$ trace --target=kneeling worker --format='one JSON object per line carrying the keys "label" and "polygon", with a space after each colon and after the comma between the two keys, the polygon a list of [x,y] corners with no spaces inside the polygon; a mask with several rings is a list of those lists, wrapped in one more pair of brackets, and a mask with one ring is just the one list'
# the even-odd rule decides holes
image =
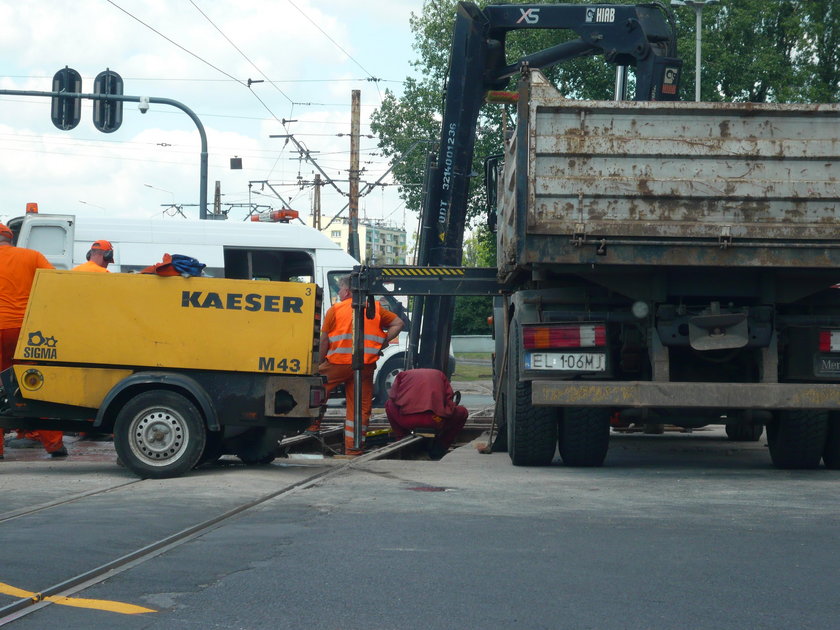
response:
{"label": "kneeling worker", "polygon": [[440,370],[419,368],[400,372],[391,387],[385,409],[394,437],[399,440],[415,430],[424,429],[432,429],[436,435],[429,449],[430,456],[434,459],[442,458],[463,428],[468,416],[468,409],[458,404],[461,395],[456,396],[446,376]]}

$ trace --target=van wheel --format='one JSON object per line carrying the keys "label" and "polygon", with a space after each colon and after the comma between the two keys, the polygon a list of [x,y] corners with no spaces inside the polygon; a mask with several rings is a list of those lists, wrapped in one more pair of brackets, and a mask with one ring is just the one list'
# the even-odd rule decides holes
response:
{"label": "van wheel", "polygon": [[144,392],[130,399],[118,413],[114,426],[115,448],[120,459],[127,468],[142,478],[166,478],[179,476],[190,470],[198,463],[205,448],[206,434],[203,418],[194,404],[181,394],[166,390],[154,390]]}
{"label": "van wheel", "polygon": [[269,464],[275,460],[278,441],[283,437],[282,431],[261,427],[256,427],[248,430],[228,442],[227,447],[245,464],[250,466]]}
{"label": "van wheel", "polygon": [[750,441],[754,442],[759,440],[764,430],[764,425],[753,423],[742,423],[740,424],[729,424],[725,425],[725,429],[727,436],[730,441]]}
{"label": "van wheel", "polygon": [[399,373],[404,371],[405,361],[405,353],[399,353],[387,359],[385,363],[380,367],[375,383],[375,391],[373,404],[377,406],[383,406],[388,399],[390,389]]}

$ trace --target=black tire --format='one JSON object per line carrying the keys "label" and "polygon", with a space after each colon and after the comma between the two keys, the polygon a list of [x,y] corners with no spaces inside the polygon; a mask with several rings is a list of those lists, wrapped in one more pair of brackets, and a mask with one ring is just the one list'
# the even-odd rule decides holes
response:
{"label": "black tire", "polygon": [[374,384],[375,390],[373,404],[377,406],[383,406],[388,399],[390,388],[397,375],[405,369],[405,357],[404,353],[399,353],[386,360],[379,370]]}
{"label": "black tire", "polygon": [[206,441],[206,429],[202,415],[193,403],[181,394],[166,390],[151,390],[139,394],[129,400],[118,413],[114,426],[115,448],[119,458],[127,468],[140,477],[158,479],[180,476],[195,467],[204,452]]}
{"label": "black tire", "polygon": [[238,436],[234,439],[226,443],[226,450],[230,450],[245,464],[250,466],[259,465],[266,465],[276,460],[277,443],[282,437],[282,433],[275,429],[261,428],[253,428]]}
{"label": "black tire", "polygon": [[273,455],[265,455],[261,457],[252,458],[247,456],[239,455],[240,460],[245,464],[251,466],[263,465],[267,465],[273,462],[276,458],[276,456],[272,454]]}
{"label": "black tire", "polygon": [[823,452],[823,461],[827,469],[834,470],[840,469],[840,414],[832,411],[829,415],[828,429],[826,443]]}
{"label": "black tire", "polygon": [[739,424],[726,424],[725,429],[728,439],[731,441],[754,442],[759,440],[764,430],[764,426],[760,424],[750,423],[741,423]]}
{"label": "black tire", "polygon": [[828,413],[817,410],[794,410],[779,412],[772,422],[767,425],[767,436],[771,459],[775,467],[783,469],[812,469],[818,467],[825,450],[828,427]]}
{"label": "black tire", "polygon": [[610,431],[610,412],[609,408],[591,407],[572,407],[564,409],[563,418],[560,428],[558,443],[560,454],[564,464],[568,466],[585,467],[597,467],[602,465],[608,451]]}
{"label": "black tire", "polygon": [[533,406],[531,402],[532,387],[530,381],[519,382],[520,367],[520,334],[515,321],[511,326],[510,343],[506,378],[505,409],[505,419],[507,427],[507,447],[510,458],[514,466],[545,466],[550,465],[556,452],[558,427],[557,410],[551,407]]}

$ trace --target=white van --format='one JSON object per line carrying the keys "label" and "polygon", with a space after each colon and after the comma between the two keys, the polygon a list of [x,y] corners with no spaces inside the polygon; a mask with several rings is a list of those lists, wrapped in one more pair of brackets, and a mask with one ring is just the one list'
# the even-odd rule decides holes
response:
{"label": "white van", "polygon": [[[314,282],[324,289],[323,315],[331,304],[337,300],[339,278],[349,273],[358,262],[318,230],[297,223],[239,222],[210,220],[101,218],[51,214],[28,213],[7,222],[16,237],[16,244],[42,252],[57,269],[69,269],[83,262],[92,242],[101,239],[109,240],[114,247],[114,262],[108,269],[113,272],[136,272],[161,261],[165,253],[191,256],[206,265],[205,275],[241,279]],[[404,368],[407,334],[401,334],[378,361],[374,384],[374,399],[382,405],[395,375]]]}

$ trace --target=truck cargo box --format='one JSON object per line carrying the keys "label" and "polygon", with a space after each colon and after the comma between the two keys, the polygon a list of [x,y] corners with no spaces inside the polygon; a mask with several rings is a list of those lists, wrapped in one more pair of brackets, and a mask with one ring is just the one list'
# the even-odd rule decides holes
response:
{"label": "truck cargo box", "polygon": [[499,257],[503,275],[519,265],[540,264],[654,265],[837,268],[840,264],[840,139],[840,104],[791,105],[739,103],[567,101],[539,71],[531,71],[521,83],[516,133],[506,147],[504,179],[500,186]]}

